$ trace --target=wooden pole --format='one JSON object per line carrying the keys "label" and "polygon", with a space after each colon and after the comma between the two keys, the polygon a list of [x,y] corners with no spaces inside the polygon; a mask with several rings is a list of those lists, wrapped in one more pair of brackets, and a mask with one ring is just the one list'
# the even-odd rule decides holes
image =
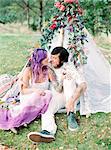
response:
{"label": "wooden pole", "polygon": [[64,47],[63,46],[64,40],[64,30],[63,27],[60,31],[60,36],[61,42],[60,46]]}

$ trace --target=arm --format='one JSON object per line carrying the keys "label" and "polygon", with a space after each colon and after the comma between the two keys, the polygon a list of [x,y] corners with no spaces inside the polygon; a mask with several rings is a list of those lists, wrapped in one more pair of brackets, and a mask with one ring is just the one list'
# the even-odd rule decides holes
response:
{"label": "arm", "polygon": [[74,103],[77,99],[78,101],[78,99],[85,91],[87,87],[86,83],[84,82],[80,84],[76,89],[73,96],[72,95],[73,101]]}
{"label": "arm", "polygon": [[70,113],[68,112],[73,112],[74,111],[74,107],[75,103],[78,99],[79,97],[80,99],[80,97],[85,91],[87,87],[85,82],[83,83],[82,83],[78,86],[74,92],[74,96],[73,94],[72,96],[68,101],[66,104],[67,115],[68,114]]}
{"label": "arm", "polygon": [[57,77],[53,69],[51,68],[49,68],[49,79],[51,82],[55,90],[60,93],[63,91],[63,80],[60,81],[60,83],[57,79]]}
{"label": "arm", "polygon": [[25,72],[24,70],[23,76],[21,80],[21,93],[24,94],[29,94],[37,91],[38,90],[34,88],[30,88],[29,86],[29,82],[31,78],[31,71],[30,67],[26,67]]}
{"label": "arm", "polygon": [[87,87],[86,81],[84,80],[83,76],[79,74],[76,70],[72,70],[74,74],[75,81],[77,86],[75,90],[74,89],[74,93],[70,98],[66,104],[67,113],[71,112],[69,111],[74,111],[74,107],[75,103],[85,91]]}

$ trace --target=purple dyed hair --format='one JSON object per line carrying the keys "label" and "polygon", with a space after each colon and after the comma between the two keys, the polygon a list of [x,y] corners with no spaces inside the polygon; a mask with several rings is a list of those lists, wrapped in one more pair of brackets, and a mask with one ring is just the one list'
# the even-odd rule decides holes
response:
{"label": "purple dyed hair", "polygon": [[34,83],[36,81],[37,81],[41,72],[43,73],[44,77],[46,77],[47,73],[47,66],[43,66],[42,63],[42,62],[46,57],[47,59],[47,51],[44,49],[34,49],[34,51],[31,58],[31,63],[32,75]]}

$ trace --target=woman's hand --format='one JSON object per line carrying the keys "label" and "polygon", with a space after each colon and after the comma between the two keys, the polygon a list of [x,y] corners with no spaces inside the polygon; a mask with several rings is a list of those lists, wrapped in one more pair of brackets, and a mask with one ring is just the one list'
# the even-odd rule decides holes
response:
{"label": "woman's hand", "polygon": [[45,96],[45,94],[46,94],[44,90],[42,90],[38,89],[37,91],[36,89],[36,93],[40,95],[41,96]]}

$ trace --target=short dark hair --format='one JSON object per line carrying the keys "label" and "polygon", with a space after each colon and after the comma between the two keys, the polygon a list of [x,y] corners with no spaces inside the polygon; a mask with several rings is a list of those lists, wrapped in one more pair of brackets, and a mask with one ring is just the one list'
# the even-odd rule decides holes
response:
{"label": "short dark hair", "polygon": [[59,66],[62,66],[64,62],[68,62],[69,53],[68,52],[64,47],[56,47],[52,50],[51,55],[54,55],[59,54],[60,63],[61,65]]}

